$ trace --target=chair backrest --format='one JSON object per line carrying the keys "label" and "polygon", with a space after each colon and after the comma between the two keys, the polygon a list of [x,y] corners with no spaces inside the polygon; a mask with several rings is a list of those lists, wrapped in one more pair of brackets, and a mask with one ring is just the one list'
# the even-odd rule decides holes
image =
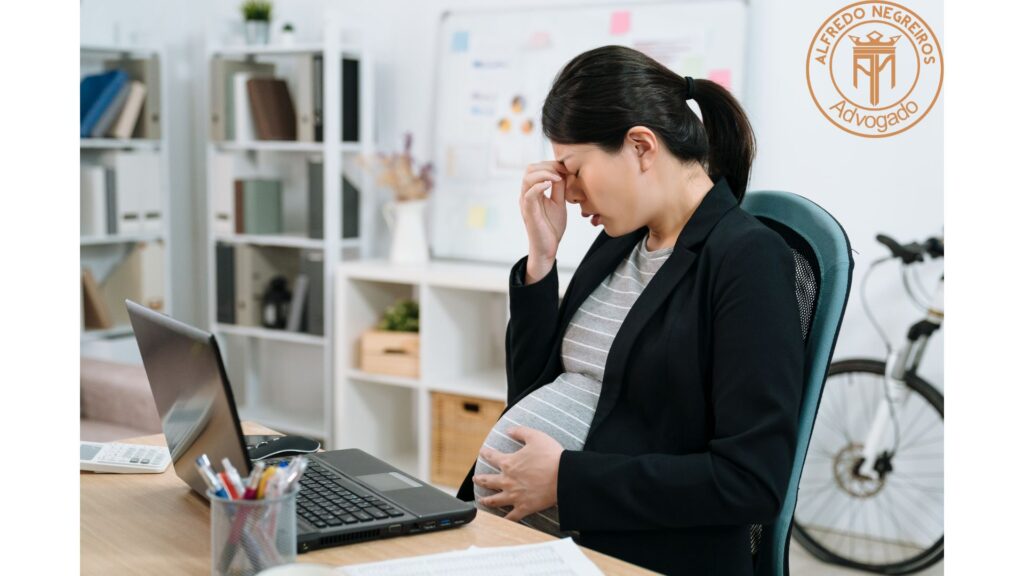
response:
{"label": "chair backrest", "polygon": [[793,251],[797,298],[805,344],[804,390],[798,420],[796,456],[780,515],[773,523],[751,529],[756,576],[788,576],[788,549],[799,484],[824,384],[835,347],[850,291],[853,263],[849,241],[844,229],[827,211],[804,197],[792,193],[775,191],[760,191],[746,194],[741,207],[780,234]]}

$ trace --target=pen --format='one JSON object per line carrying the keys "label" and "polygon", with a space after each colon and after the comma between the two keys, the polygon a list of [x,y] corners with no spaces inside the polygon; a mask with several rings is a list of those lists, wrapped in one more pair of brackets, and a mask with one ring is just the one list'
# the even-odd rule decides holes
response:
{"label": "pen", "polygon": [[227,473],[231,483],[234,487],[239,499],[244,495],[245,489],[240,476],[236,468],[231,463],[229,459],[226,457],[222,459],[223,470]]}
{"label": "pen", "polygon": [[261,478],[260,478],[258,486],[257,499],[261,499],[265,497],[265,492],[267,483],[274,474],[277,469],[276,466],[264,470]]}
{"label": "pen", "polygon": [[218,475],[226,491],[229,495],[232,500],[238,499],[241,495],[236,489],[227,472],[221,471]]}
{"label": "pen", "polygon": [[196,465],[199,471],[200,475],[204,480],[212,492],[219,497],[228,499],[229,495],[212,469],[207,455],[204,453],[196,459]]}
{"label": "pen", "polygon": [[253,470],[249,477],[248,481],[246,485],[245,492],[243,498],[249,500],[256,499],[258,490],[259,482],[265,467],[265,463],[261,461],[257,461],[253,466]]}

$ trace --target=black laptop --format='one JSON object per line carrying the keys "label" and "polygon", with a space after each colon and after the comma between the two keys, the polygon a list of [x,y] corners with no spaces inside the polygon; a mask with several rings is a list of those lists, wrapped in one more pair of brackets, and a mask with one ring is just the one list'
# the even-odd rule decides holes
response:
{"label": "black laptop", "polygon": [[[246,448],[252,441],[243,436],[232,392],[216,340],[212,334],[178,321],[128,300],[127,308],[177,475],[205,499],[206,488],[193,463],[204,452],[218,468],[222,459],[227,457],[240,472],[249,475],[253,462]],[[309,467],[301,482],[297,502],[297,535],[299,552],[354,542],[457,527],[471,521],[477,512],[475,507],[429,485],[358,449],[343,449],[309,454]]]}

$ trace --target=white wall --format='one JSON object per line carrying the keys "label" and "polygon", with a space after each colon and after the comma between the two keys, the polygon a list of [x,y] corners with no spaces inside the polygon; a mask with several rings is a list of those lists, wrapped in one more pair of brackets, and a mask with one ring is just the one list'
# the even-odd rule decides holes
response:
{"label": "white wall", "polygon": [[[857,355],[881,356],[882,347],[863,314],[859,290],[868,263],[884,253],[873,237],[883,231],[905,242],[941,232],[943,220],[943,97],[915,128],[891,138],[869,139],[852,136],[831,125],[813,105],[804,80],[804,58],[813,33],[830,13],[850,2],[846,0],[751,0],[750,43],[746,103],[760,144],[753,172],[751,189],[777,189],[799,193],[822,205],[844,224],[856,254],[854,287],[835,358]],[[140,3],[127,0],[82,0],[82,42],[113,42],[115,19],[123,42],[165,41],[170,56],[173,187],[176,217],[171,236],[176,248],[173,303],[178,316],[202,324],[207,300],[201,271],[205,269],[201,205],[204,163],[201,106],[204,65],[202,42],[208,37],[219,41],[238,32],[238,0],[172,2],[165,0]],[[318,40],[314,32],[327,9],[336,12],[349,22],[367,26],[366,37],[377,59],[377,140],[381,150],[397,150],[405,131],[415,134],[414,153],[419,160],[432,154],[434,60],[437,25],[443,10],[499,6],[497,2],[456,0],[358,1],[289,0],[276,2],[276,24],[288,19],[294,23],[300,40]],[[891,338],[902,338],[907,326],[920,316],[904,298],[896,269],[890,265],[877,274],[868,295]],[[921,372],[942,388],[942,331],[937,333]],[[942,3],[914,2],[912,6],[943,40]],[[499,5],[510,8],[542,5],[537,1],[505,0]],[[931,266],[922,276],[930,288],[942,267]],[[560,0],[559,5],[583,5],[579,0]],[[642,3],[622,0],[620,6]]]}

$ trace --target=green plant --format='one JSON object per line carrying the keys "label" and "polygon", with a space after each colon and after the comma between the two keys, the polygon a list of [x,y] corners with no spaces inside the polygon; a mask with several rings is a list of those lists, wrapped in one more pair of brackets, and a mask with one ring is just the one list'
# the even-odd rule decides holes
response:
{"label": "green plant", "polygon": [[419,326],[419,312],[418,303],[412,300],[404,299],[387,308],[382,319],[378,325],[378,329],[390,331],[418,332]]}
{"label": "green plant", "polygon": [[246,21],[262,21],[269,22],[271,18],[272,6],[272,2],[268,0],[246,0],[241,6],[243,16]]}
{"label": "green plant", "polygon": [[290,23],[285,23],[282,28],[283,33],[284,32],[293,32],[294,28],[292,24]]}

